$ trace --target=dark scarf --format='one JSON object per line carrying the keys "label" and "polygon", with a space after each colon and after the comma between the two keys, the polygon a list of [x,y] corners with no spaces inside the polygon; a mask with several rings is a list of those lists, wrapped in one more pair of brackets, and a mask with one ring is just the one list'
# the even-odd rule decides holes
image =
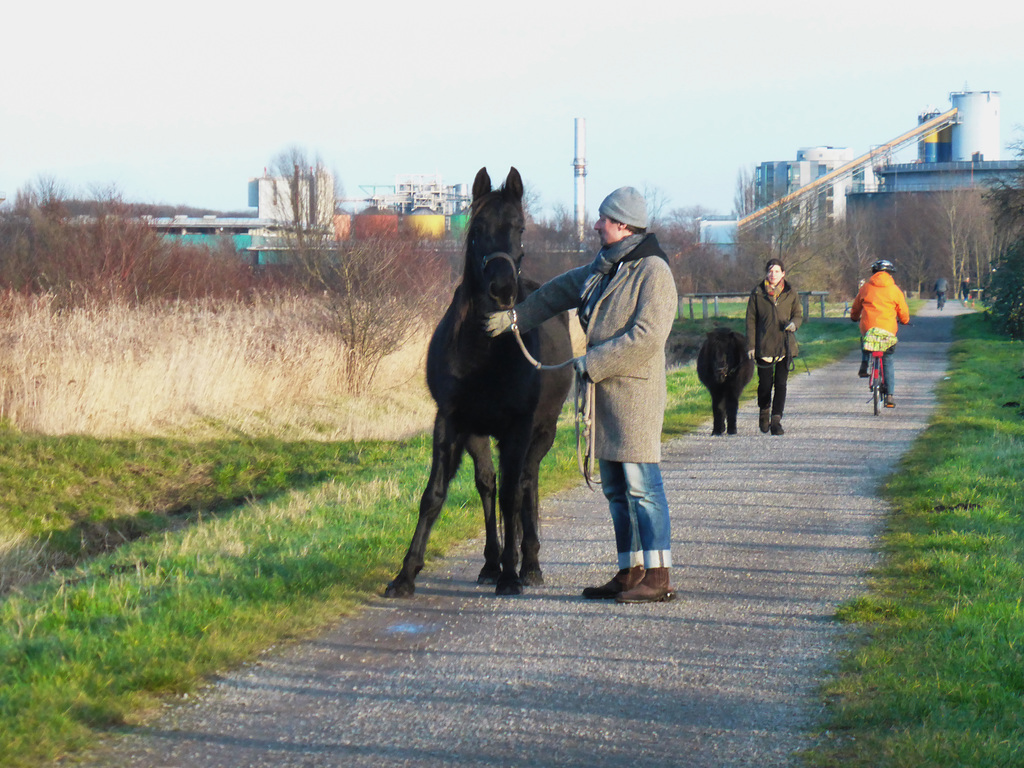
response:
{"label": "dark scarf", "polygon": [[600,250],[591,266],[591,271],[582,288],[578,313],[578,318],[584,331],[586,331],[595,306],[622,261],[645,239],[646,235],[640,234],[632,234]]}

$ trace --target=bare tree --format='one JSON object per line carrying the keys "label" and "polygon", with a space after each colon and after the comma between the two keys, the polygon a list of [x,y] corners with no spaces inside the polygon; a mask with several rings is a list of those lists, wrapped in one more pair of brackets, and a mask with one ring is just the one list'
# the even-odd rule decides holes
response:
{"label": "bare tree", "polygon": [[649,228],[654,229],[658,229],[660,225],[662,215],[667,205],[669,200],[662,190],[655,186],[645,184],[642,191],[646,202],[649,221]]}
{"label": "bare tree", "polygon": [[755,198],[755,190],[752,170],[742,168],[737,171],[736,188],[733,205],[733,212],[737,219],[742,218],[751,213],[756,209]]}
{"label": "bare tree", "polygon": [[309,156],[304,149],[293,146],[279,154],[271,163],[271,177],[264,181],[268,188],[260,190],[261,202],[264,195],[269,196],[270,217],[282,226],[289,250],[319,249],[334,239],[334,218],[337,195],[335,176],[319,156]]}
{"label": "bare tree", "polygon": [[321,296],[328,324],[340,337],[348,350],[347,383],[353,393],[363,392],[376,374],[382,360],[432,324],[435,306],[440,302],[448,279],[443,257],[395,234],[341,241],[334,226],[336,184],[334,176],[319,157],[311,159],[300,149],[292,148],[278,156],[273,165],[275,176],[271,181],[274,207],[282,213],[282,257],[285,267],[311,294]]}
{"label": "bare tree", "polygon": [[965,210],[965,199],[961,190],[955,190],[939,193],[939,203],[944,216],[944,229],[948,244],[949,266],[954,284],[958,284],[966,272],[966,230],[969,222]]}

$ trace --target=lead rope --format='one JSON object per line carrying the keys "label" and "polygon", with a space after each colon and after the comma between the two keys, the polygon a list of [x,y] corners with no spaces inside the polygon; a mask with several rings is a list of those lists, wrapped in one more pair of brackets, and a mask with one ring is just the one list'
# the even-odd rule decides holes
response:
{"label": "lead rope", "polygon": [[591,474],[595,460],[594,431],[594,384],[587,375],[581,376],[577,373],[576,377],[575,400],[575,421],[578,469],[589,487],[593,490],[592,478]]}
{"label": "lead rope", "polygon": [[509,310],[512,321],[510,327],[521,350],[525,358],[532,366],[538,370],[557,370],[568,366],[573,363],[573,358],[559,364],[547,365],[541,363],[534,358],[527,349],[521,335],[518,325],[516,312],[514,308]]}
{"label": "lead rope", "polygon": [[[595,462],[594,429],[594,384],[588,376],[576,373],[574,402],[578,468],[588,486],[593,490],[592,471]],[[518,325],[516,312],[514,308],[510,312],[512,321],[510,328],[526,360],[536,369],[542,371],[558,370],[573,364],[573,358],[558,364],[546,365],[536,360],[527,349],[521,335]]]}

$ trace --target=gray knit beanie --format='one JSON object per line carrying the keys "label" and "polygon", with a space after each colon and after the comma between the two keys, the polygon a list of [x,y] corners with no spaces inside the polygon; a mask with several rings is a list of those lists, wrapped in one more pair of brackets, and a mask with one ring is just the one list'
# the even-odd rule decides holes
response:
{"label": "gray knit beanie", "polygon": [[607,196],[601,204],[599,210],[600,215],[627,225],[643,229],[647,229],[648,221],[645,199],[642,194],[633,187],[625,186],[617,189]]}

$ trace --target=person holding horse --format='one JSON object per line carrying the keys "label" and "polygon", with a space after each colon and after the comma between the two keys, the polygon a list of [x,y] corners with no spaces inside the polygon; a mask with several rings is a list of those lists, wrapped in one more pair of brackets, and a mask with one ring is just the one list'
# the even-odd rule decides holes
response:
{"label": "person holding horse", "polygon": [[797,292],[785,278],[783,261],[774,258],[767,261],[765,278],[750,292],[746,313],[746,332],[749,358],[756,362],[758,378],[757,396],[759,411],[759,428],[762,433],[784,435],[782,423],[787,393],[789,371],[798,349],[795,333],[802,322],[802,306]]}
{"label": "person holding horse", "polygon": [[667,398],[665,346],[677,309],[677,292],[668,259],[653,233],[647,232],[648,218],[645,197],[633,187],[621,187],[603,199],[595,227],[602,247],[593,262],[551,279],[510,311],[490,313],[485,320],[485,330],[494,337],[512,328],[514,322],[525,331],[566,310],[575,308],[586,337],[586,354],[573,360],[578,374],[594,382],[594,451],[598,460],[602,489],[609,503],[618,555],[618,571],[608,583],[582,591],[587,599],[613,599],[625,603],[666,601],[672,598],[670,515],[660,469],[662,429]]}

